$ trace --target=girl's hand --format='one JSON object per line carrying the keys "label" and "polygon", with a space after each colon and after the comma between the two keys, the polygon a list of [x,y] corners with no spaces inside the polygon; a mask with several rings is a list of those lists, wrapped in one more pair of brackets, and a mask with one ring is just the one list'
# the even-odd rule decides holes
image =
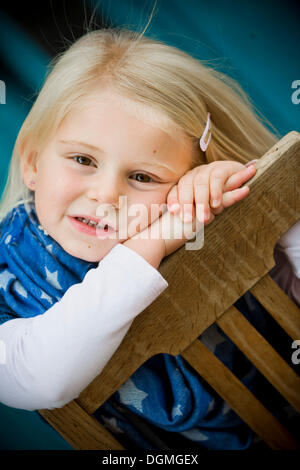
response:
{"label": "girl's hand", "polygon": [[[209,223],[214,219],[214,213],[222,212],[227,207],[244,198],[249,192],[249,187],[240,188],[241,184],[250,179],[256,173],[256,169],[253,164],[248,168],[237,162],[214,162],[207,165],[202,165],[187,172],[171,190],[168,195],[166,211],[149,226],[131,238],[127,243],[134,243],[137,241],[142,242],[141,246],[144,251],[149,248],[152,257],[157,255],[159,260],[154,267],[159,266],[161,259],[171,254],[193,238],[198,231],[197,219],[203,223],[198,213],[195,221],[193,201],[197,204],[204,204],[206,209],[208,207],[210,214],[208,218],[204,221],[204,225]],[[179,209],[175,214],[167,208],[173,204],[178,202],[182,205],[187,204],[191,205],[193,219],[185,223],[179,213]],[[222,200],[219,206],[214,212],[210,211],[210,204],[213,199],[217,199],[216,196]],[[174,233],[183,234],[180,238],[174,237]],[[148,238],[151,242],[146,242]],[[151,238],[154,233],[154,239]]]}
{"label": "girl's hand", "polygon": [[[171,213],[179,215],[183,218],[183,222],[190,222],[194,220],[195,212],[196,207],[196,216],[201,223],[207,224],[211,223],[216,214],[221,213],[226,208],[243,199],[249,192],[249,186],[239,187],[245,182],[252,178],[256,172],[255,165],[246,166],[238,162],[232,161],[217,161],[211,163],[198,166],[189,171],[182,176],[176,185],[172,187],[168,194],[167,201],[168,208]],[[197,206],[203,204],[204,214],[204,219],[203,221],[201,206]]]}
{"label": "girl's hand", "polygon": [[[169,255],[181,247],[188,241],[194,238],[199,229],[195,220],[189,223],[184,223],[180,217],[169,212],[167,206],[166,207],[162,215],[151,224],[140,232],[136,234],[131,238],[125,242],[125,244],[139,253],[155,267],[157,268],[163,258]],[[201,224],[203,230],[203,224]]]}

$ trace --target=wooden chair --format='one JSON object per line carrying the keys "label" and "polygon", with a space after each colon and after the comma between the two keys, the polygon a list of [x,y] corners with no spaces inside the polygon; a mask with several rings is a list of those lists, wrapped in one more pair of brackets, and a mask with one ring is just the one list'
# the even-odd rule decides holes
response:
{"label": "wooden chair", "polygon": [[79,397],[62,408],[38,411],[75,449],[125,449],[92,415],[144,362],[154,355],[161,353],[180,355],[196,370],[271,449],[299,449],[300,444],[283,426],[207,347],[198,338],[214,321],[266,378],[295,409],[300,413],[300,379],[294,371],[233,305],[248,289],[291,338],[291,342],[300,338],[300,311],[296,305],[271,278],[268,273],[275,264],[273,255],[276,242],[300,217],[300,203],[297,190],[300,186],[300,134],[294,131],[287,134],[258,161],[257,172],[250,182],[250,194],[215,218],[214,222],[205,228],[205,241],[202,250],[187,250],[183,247],[162,261],[159,270],[170,286],[144,311],[136,318],[120,346],[99,376],[81,393]]}

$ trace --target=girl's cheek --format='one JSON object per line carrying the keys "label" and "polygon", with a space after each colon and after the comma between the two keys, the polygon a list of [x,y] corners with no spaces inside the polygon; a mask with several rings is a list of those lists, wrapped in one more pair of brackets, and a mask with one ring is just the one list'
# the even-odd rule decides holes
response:
{"label": "girl's cheek", "polygon": [[148,224],[152,224],[155,220],[161,216],[166,207],[167,193],[161,191],[151,195],[150,200],[146,202],[148,213]]}
{"label": "girl's cheek", "polygon": [[56,178],[56,189],[57,195],[65,200],[70,199],[81,193],[84,189],[84,182],[82,178],[78,176],[78,174],[70,172],[63,172]]}
{"label": "girl's cheek", "polygon": [[[127,195],[127,219],[128,227],[130,232],[130,236],[144,229],[148,226],[155,220],[158,218],[159,208],[162,198],[157,192],[151,191],[132,191]],[[126,214],[122,213],[122,219]],[[124,206],[123,208],[124,212],[126,212]],[[157,203],[157,207],[155,206]]]}

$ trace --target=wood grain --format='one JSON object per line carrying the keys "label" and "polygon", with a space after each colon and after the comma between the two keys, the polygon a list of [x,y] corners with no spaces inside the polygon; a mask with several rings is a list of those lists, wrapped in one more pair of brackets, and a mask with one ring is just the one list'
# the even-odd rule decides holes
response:
{"label": "wood grain", "polygon": [[[300,133],[293,131],[286,135],[256,162],[257,173],[247,184],[250,188],[250,193],[246,198],[230,207],[216,218],[213,223],[206,227],[204,245],[201,250],[180,249],[163,260],[158,270],[170,285],[147,309],[137,316],[118,349],[102,371],[89,385],[74,402],[61,409],[41,411],[42,415],[68,440],[77,445],[78,435],[83,431],[84,437],[82,448],[115,448],[117,444],[104,433],[96,430],[95,420],[90,415],[99,407],[149,358],[156,354],[163,353],[188,356],[189,348],[206,329],[223,315],[246,291],[251,290],[266,307],[291,334],[297,331],[297,311],[290,307],[295,312],[285,316],[286,303],[280,308],[282,297],[265,276],[275,264],[273,255],[275,244],[284,233],[300,219],[300,203],[298,195],[300,184]],[[264,411],[258,403],[250,404],[248,393],[224,370],[221,374],[227,379],[224,387],[217,390],[226,401],[232,396],[233,406],[246,422],[274,448],[282,446],[295,448],[296,444],[281,426],[274,422],[274,418]],[[219,369],[214,360],[210,358],[209,380],[218,387],[217,381]],[[251,413],[246,416],[239,403],[243,403],[261,413],[261,421],[253,420]],[[264,278],[267,288],[258,282]],[[191,363],[199,367],[191,356]]]}
{"label": "wood grain", "polygon": [[300,378],[294,371],[269,344],[263,337],[248,321],[236,308],[232,306],[217,321],[218,325],[223,331],[236,345],[256,367],[300,414]]}
{"label": "wood grain", "polygon": [[185,360],[189,362],[192,366],[237,413],[272,449],[277,450],[281,449],[290,450],[300,449],[300,445],[276,419],[236,377],[232,373],[200,340],[197,340],[185,350],[182,354]]}
{"label": "wood grain", "polygon": [[184,246],[161,263],[159,271],[169,284],[168,288],[143,312],[135,319],[121,345],[101,373],[80,395],[77,401],[90,415],[112,395],[112,391],[117,389],[151,356],[161,353],[176,355],[184,350],[240,297],[257,283],[274,265],[273,253],[276,242],[300,217],[300,207],[297,189],[300,185],[300,133],[290,132],[257,162],[257,173],[248,183],[251,193],[243,200],[230,207],[216,218],[205,230],[205,240],[203,248],[198,251],[187,251]]}
{"label": "wood grain", "polygon": [[79,450],[124,450],[124,448],[94,417],[90,416],[74,401],[73,401],[63,407],[52,410],[39,410],[39,414],[59,433],[74,449]]}
{"label": "wood grain", "polygon": [[254,296],[272,316],[275,320],[286,332],[292,339],[300,339],[300,311],[298,307],[285,293],[269,275],[265,275],[261,280],[252,287],[250,291]]}

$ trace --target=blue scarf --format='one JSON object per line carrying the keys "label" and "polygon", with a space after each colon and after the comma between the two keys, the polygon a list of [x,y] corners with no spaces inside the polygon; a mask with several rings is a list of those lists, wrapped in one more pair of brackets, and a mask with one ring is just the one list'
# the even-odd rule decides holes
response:
{"label": "blue scarf", "polygon": [[36,215],[34,202],[17,205],[2,221],[0,225],[0,293],[11,314],[16,317],[27,318],[42,314],[63,296],[67,289],[75,283],[81,282],[89,269],[97,266],[97,263],[89,263],[73,256],[64,251],[58,243],[44,231]]}
{"label": "blue scarf", "polygon": [[[191,448],[222,449],[247,449],[252,441],[253,433],[234,412],[210,387],[180,355],[174,357],[167,354],[160,354],[151,358],[144,364],[95,412],[94,416],[105,426],[128,448],[157,449]],[[5,218],[0,225],[1,240],[0,245],[0,323],[16,317],[27,318],[42,314],[63,296],[67,289],[75,283],[81,282],[89,269],[96,267],[99,263],[91,263],[72,256],[64,251],[60,245],[44,231],[36,215],[34,203],[17,205]],[[250,388],[256,375],[256,370],[247,360],[243,362],[237,349],[218,327],[212,326],[201,337],[204,343]]]}

